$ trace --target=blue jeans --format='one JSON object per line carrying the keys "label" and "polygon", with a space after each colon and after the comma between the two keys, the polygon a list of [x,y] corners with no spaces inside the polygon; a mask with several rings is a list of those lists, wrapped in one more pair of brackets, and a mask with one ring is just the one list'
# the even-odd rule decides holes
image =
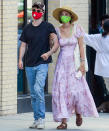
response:
{"label": "blue jeans", "polygon": [[47,76],[48,70],[48,64],[43,64],[33,67],[27,67],[25,68],[26,72],[26,74],[30,90],[31,98],[31,102],[34,114],[34,119],[37,120],[40,118],[44,119],[45,117],[45,102],[44,91],[45,81]]}

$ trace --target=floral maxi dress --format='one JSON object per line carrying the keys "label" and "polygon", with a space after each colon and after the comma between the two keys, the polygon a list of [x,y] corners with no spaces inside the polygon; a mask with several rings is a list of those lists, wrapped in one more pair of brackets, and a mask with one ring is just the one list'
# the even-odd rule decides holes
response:
{"label": "floral maxi dress", "polygon": [[78,25],[76,28],[76,33],[71,36],[73,37],[69,38],[61,38],[61,37],[59,29],[58,27],[57,32],[59,38],[60,50],[56,65],[54,76],[53,84],[52,89],[52,103],[53,117],[56,122],[62,121],[62,118],[67,118],[67,119],[75,112],[76,112],[86,117],[92,117],[90,116],[98,117],[98,113],[92,96],[89,89],[88,85],[84,76],[79,79],[75,77],[76,73],[74,61],[74,50],[76,46],[77,43],[78,45],[78,39],[76,39],[80,37],[84,34],[80,26]]}

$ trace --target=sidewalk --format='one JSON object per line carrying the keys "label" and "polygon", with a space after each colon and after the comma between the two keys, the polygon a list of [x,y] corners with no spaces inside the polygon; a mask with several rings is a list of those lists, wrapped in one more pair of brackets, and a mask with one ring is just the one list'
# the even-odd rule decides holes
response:
{"label": "sidewalk", "polygon": [[[23,114],[19,114],[10,116],[6,116],[0,117],[0,131],[34,131],[38,129],[31,129],[27,128],[32,124],[33,120],[32,113],[27,113]],[[68,129],[66,130],[71,131],[109,131],[109,112],[108,114],[104,113],[103,114],[101,113],[99,118],[84,118],[84,121],[82,126],[78,128],[75,124],[75,116],[72,117],[68,123]],[[52,113],[46,113],[46,119],[45,130],[43,131],[55,131],[58,124],[59,126],[59,123],[57,123],[53,122]]]}

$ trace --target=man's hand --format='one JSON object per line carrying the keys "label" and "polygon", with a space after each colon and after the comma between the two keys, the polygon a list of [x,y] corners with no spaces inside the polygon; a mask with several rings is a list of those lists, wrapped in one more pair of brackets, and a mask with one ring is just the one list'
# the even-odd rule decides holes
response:
{"label": "man's hand", "polygon": [[42,58],[46,61],[49,57],[49,53],[45,53],[41,55],[41,59]]}
{"label": "man's hand", "polygon": [[21,60],[20,59],[18,65],[19,69],[23,69],[23,61]]}

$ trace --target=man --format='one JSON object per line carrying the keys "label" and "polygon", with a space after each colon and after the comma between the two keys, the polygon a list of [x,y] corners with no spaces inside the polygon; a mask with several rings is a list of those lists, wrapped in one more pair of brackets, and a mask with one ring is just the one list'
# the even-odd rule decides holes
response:
{"label": "man", "polygon": [[29,128],[36,128],[40,129],[44,128],[45,109],[45,108],[44,89],[46,77],[48,72],[48,62],[49,64],[52,60],[51,56],[58,48],[58,40],[56,35],[55,36],[54,44],[50,51],[49,37],[51,33],[56,33],[56,32],[52,24],[42,21],[42,17],[44,14],[45,8],[44,4],[43,4],[39,2],[35,2],[32,6],[32,12],[33,22],[25,26],[25,27],[20,38],[21,42],[22,41],[20,49],[19,60],[19,68],[22,69],[23,69],[23,57],[26,51],[26,68],[25,66],[26,74],[27,78],[30,89],[31,99],[32,106],[34,114],[34,121],[31,127]]}

